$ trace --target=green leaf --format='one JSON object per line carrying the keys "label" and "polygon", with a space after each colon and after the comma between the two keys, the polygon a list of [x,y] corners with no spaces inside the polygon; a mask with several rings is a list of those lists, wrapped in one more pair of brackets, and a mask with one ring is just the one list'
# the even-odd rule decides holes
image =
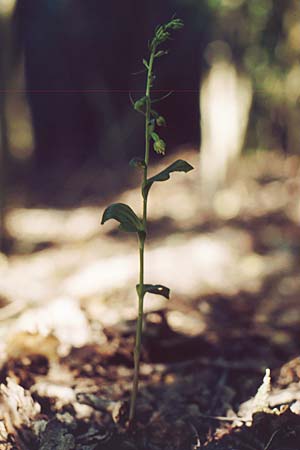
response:
{"label": "green leaf", "polygon": [[147,59],[143,59],[143,64],[148,70],[149,68],[149,66],[147,61],[145,60]]}
{"label": "green leaf", "polygon": [[179,159],[163,170],[156,175],[152,177],[147,180],[143,187],[143,194],[144,198],[146,198],[152,185],[154,182],[158,182],[165,181],[169,179],[172,172],[183,172],[187,173],[194,168],[187,162]]}
{"label": "green leaf", "polygon": [[[149,293],[163,296],[167,299],[169,299],[170,293],[170,289],[162,285],[144,284],[143,287],[143,295],[148,292]],[[136,287],[138,294],[139,292],[140,286],[139,283]]]}
{"label": "green leaf", "polygon": [[146,166],[146,164],[143,158],[137,157],[133,158],[132,158],[129,163],[130,166],[136,168],[145,168]]}
{"label": "green leaf", "polygon": [[101,223],[102,225],[107,221],[111,219],[117,220],[120,224],[119,228],[123,231],[128,232],[135,232],[139,233],[144,231],[143,223],[137,216],[133,210],[127,205],[122,203],[116,203],[107,207],[104,212],[102,218]]}

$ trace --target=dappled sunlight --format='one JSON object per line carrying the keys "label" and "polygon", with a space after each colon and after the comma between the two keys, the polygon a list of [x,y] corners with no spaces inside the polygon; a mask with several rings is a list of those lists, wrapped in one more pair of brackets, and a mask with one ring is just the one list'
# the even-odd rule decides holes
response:
{"label": "dappled sunlight", "polygon": [[68,347],[74,346],[75,347],[82,346],[90,340],[90,332],[87,320],[80,308],[78,300],[67,297],[53,298],[50,304],[45,305],[41,308],[36,308],[25,312],[18,320],[15,326],[17,330],[24,331],[32,334],[37,333],[43,336],[52,335],[56,337],[61,344]]}
{"label": "dappled sunlight", "polygon": [[206,328],[206,324],[204,320],[198,314],[190,315],[192,314],[187,315],[182,312],[178,311],[169,311],[166,315],[167,320],[170,326],[175,332],[183,334],[189,336],[196,336],[205,332]]}
{"label": "dappled sunlight", "polygon": [[119,287],[126,286],[136,278],[137,268],[137,257],[133,253],[130,255],[122,256],[118,256],[96,262],[84,268],[79,268],[79,271],[65,280],[65,289],[72,294],[82,296],[94,295],[97,293],[104,292],[115,287]]}
{"label": "dappled sunlight", "polygon": [[[273,291],[261,303],[253,319],[268,333],[267,319],[272,316],[279,327],[296,326],[296,306],[293,302],[298,288],[295,284],[297,275],[292,275],[298,257],[295,251],[299,237],[299,199],[300,186],[297,180],[300,163],[297,157],[284,158],[277,153],[255,154],[241,159],[236,177],[216,193],[209,208],[205,198],[201,197],[197,155],[188,152],[186,157],[196,168],[189,177],[172,174],[172,182],[161,183],[152,189],[149,210],[149,235],[145,263],[146,279],[148,283],[160,283],[171,288],[171,300],[167,302],[163,297],[147,294],[145,301],[145,314],[155,313],[166,309],[166,320],[174,332],[189,336],[204,335],[215,312],[215,306],[206,296],[218,296],[260,295],[269,279],[279,279]],[[69,348],[83,345],[104,338],[102,330],[106,327],[113,327],[136,318],[136,296],[135,287],[138,277],[138,261],[136,236],[121,234],[113,220],[101,228],[100,223],[103,206],[81,206],[73,209],[11,208],[7,216],[7,227],[17,249],[23,249],[17,254],[0,258],[0,295],[3,300],[0,315],[2,321],[1,336],[7,336],[7,350],[13,355],[20,351],[26,353],[35,341],[34,336],[40,335],[46,352],[67,352]],[[139,188],[130,188],[121,195],[121,201],[130,204],[136,211],[140,211],[141,204]],[[288,300],[289,308],[282,314],[282,297]],[[286,334],[277,332],[276,340],[288,339]],[[34,252],[25,255],[24,248]]]}
{"label": "dappled sunlight", "polygon": [[31,209],[19,208],[9,211],[6,218],[6,224],[9,234],[15,239],[33,243],[40,242],[48,242],[65,243],[84,240],[89,238],[99,232],[100,215],[99,208],[88,207],[86,208],[82,207],[77,209],[67,211],[63,210],[47,209]]}
{"label": "dappled sunlight", "polygon": [[[182,408],[182,414],[191,414],[203,423],[203,411],[212,412],[212,406],[221,417],[228,415],[233,425],[248,418],[247,402],[261,383],[266,367],[279,368],[282,360],[295,356],[298,350],[299,311],[299,201],[300,185],[298,181],[300,158],[295,156],[286,158],[276,152],[247,155],[239,163],[236,175],[213,196],[210,202],[201,193],[197,154],[188,152],[184,156],[196,169],[188,176],[172,174],[172,180],[152,187],[149,208],[149,238],[146,243],[145,266],[145,282],[166,285],[171,289],[170,301],[159,295],[146,294],[144,305],[144,326],[140,389],[138,407],[148,411],[153,398],[159,397],[160,416],[150,425],[157,427],[170,410]],[[122,401],[131,388],[132,359],[137,308],[136,286],[138,278],[137,240],[135,234],[123,234],[115,221],[99,226],[104,205],[90,206],[86,204],[71,209],[11,207],[7,217],[7,225],[12,241],[12,253],[0,258],[0,358],[5,376],[16,373],[21,385],[28,385],[33,396],[51,400],[52,411],[60,411],[72,404],[77,418],[90,421],[94,414],[89,395],[95,393],[118,412]],[[110,200],[128,203],[139,213],[141,206],[140,188],[131,187]],[[279,390],[270,397],[275,406],[285,391]],[[153,174],[170,161],[166,158],[163,164],[153,168]],[[88,404],[80,403],[87,395]],[[295,391],[285,398],[295,398]]]}

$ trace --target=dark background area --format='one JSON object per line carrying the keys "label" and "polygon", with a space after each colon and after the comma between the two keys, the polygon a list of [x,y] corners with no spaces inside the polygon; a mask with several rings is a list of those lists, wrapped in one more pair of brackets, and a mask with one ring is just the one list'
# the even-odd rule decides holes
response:
{"label": "dark background area", "polygon": [[[205,50],[209,42],[217,40],[225,41],[230,47],[236,67],[251,76],[255,92],[246,147],[278,148],[289,152],[298,150],[299,139],[295,130],[299,117],[299,75],[297,67],[300,51],[299,6],[295,0],[255,0],[248,2],[241,0],[167,0],[119,1],[104,2],[96,0],[18,0],[11,15],[3,15],[1,29],[5,39],[1,39],[2,55],[8,54],[6,85],[11,88],[14,73],[21,70],[20,61],[24,55],[26,101],[29,101],[34,137],[34,155],[39,167],[61,164],[69,165],[81,163],[88,158],[95,157],[103,164],[113,165],[137,153],[143,143],[141,119],[130,107],[129,91],[135,99],[140,95],[136,90],[142,90],[145,83],[141,61],[147,54],[147,43],[156,25],[167,20],[175,13],[185,21],[185,27],[175,44],[176,50],[163,60],[159,69],[156,89],[165,91],[174,90],[174,94],[161,103],[160,109],[168,118],[168,130],[165,132],[170,148],[184,144],[200,144],[198,101],[199,84],[207,69]],[[8,46],[8,31],[12,37]],[[170,42],[171,50],[175,43]]]}
{"label": "dark background area", "polygon": [[[36,147],[36,156],[39,163],[54,163],[64,159],[80,162],[96,154],[102,162],[111,164],[137,153],[143,142],[141,120],[130,106],[129,92],[135,99],[141,97],[146,78],[140,59],[148,54],[147,43],[156,25],[167,20],[176,12],[186,23],[185,31],[178,42],[176,51],[162,63],[155,88],[166,92],[173,90],[180,92],[161,103],[170,124],[167,134],[171,146],[182,144],[186,142],[199,142],[197,122],[197,95],[201,58],[205,45],[204,16],[193,6],[178,5],[175,1],[160,2],[140,1],[121,2],[116,0],[108,3],[93,0],[65,2],[33,1],[26,2],[19,0],[14,18],[19,44],[24,52],[26,85],[32,113]],[[197,30],[190,29],[192,20],[201,25]],[[210,14],[206,7],[205,16]],[[183,90],[192,92],[179,93]]]}

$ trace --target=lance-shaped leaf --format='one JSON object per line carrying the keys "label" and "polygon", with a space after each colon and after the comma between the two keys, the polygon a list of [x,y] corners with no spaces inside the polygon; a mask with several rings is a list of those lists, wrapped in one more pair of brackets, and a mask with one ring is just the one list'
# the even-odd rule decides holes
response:
{"label": "lance-shaped leaf", "polygon": [[[147,292],[152,294],[161,295],[165,297],[167,299],[169,299],[170,291],[170,289],[162,285],[144,284],[143,287],[143,295]],[[138,294],[139,292],[140,286],[139,283],[136,287]]]}
{"label": "lance-shaped leaf", "polygon": [[111,219],[117,220],[120,224],[119,228],[123,231],[130,232],[135,232],[139,233],[144,231],[143,223],[137,216],[133,210],[127,205],[122,203],[116,203],[107,207],[104,212],[102,217],[101,224],[103,224],[107,221]]}
{"label": "lance-shaped leaf", "polygon": [[156,175],[152,177],[147,180],[143,187],[143,194],[144,198],[146,198],[151,187],[154,182],[158,182],[165,181],[169,179],[172,172],[183,172],[187,173],[194,168],[187,162],[179,159],[163,170]]}

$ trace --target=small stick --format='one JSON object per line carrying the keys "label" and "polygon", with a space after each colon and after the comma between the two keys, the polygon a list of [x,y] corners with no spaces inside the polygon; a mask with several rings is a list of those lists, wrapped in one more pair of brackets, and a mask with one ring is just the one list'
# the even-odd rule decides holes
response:
{"label": "small stick", "polygon": [[227,422],[233,422],[237,421],[245,423],[248,423],[252,421],[248,419],[248,418],[236,416],[234,417],[218,416],[208,415],[202,413],[198,413],[199,416],[203,418],[213,420]]}

